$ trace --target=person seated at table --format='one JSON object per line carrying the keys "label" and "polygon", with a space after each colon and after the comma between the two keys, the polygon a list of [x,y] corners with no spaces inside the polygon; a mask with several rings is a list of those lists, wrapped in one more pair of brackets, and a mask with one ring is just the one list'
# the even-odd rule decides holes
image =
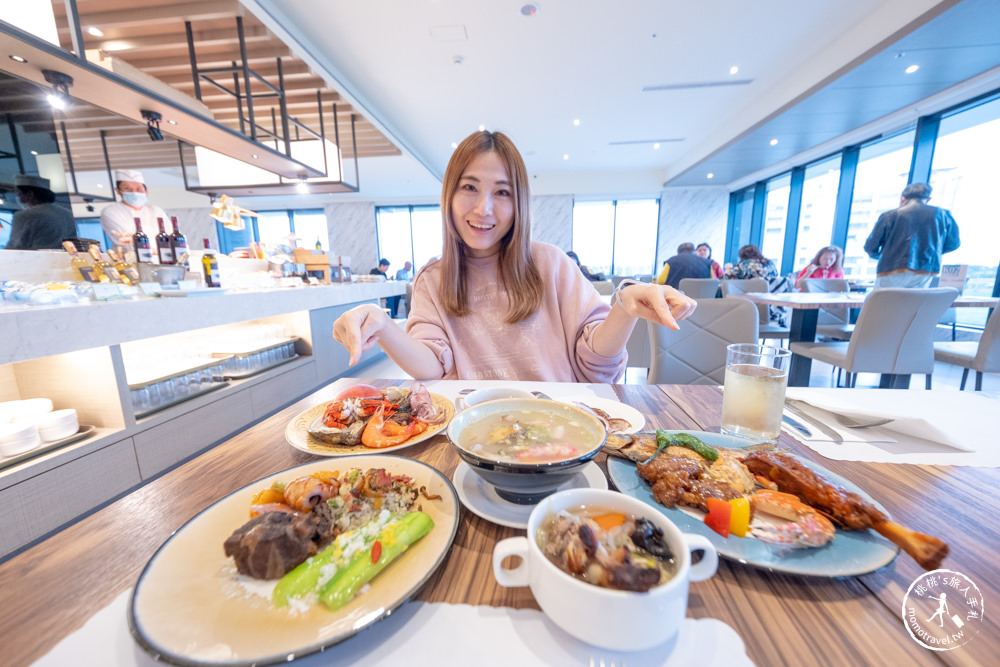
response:
{"label": "person seated at table", "polygon": [[694,243],[686,242],[680,244],[677,249],[677,254],[664,261],[664,266],[656,280],[656,284],[664,284],[679,289],[680,280],[687,278],[704,279],[710,278],[711,268],[709,263],[696,253]]}
{"label": "person seated at table", "polygon": [[712,250],[710,245],[702,241],[695,249],[696,254],[710,262],[711,270],[711,278],[721,279],[724,273],[723,269],[718,262],[712,259]]}
{"label": "person seated at table", "polygon": [[508,137],[500,132],[480,131],[468,136],[453,152],[443,180],[441,209],[445,224],[442,259],[427,263],[416,276],[408,321],[404,332],[373,304],[363,304],[344,313],[334,324],[333,337],[347,348],[351,366],[359,362],[362,353],[377,344],[407,373],[417,379],[493,379],[571,382],[616,382],[625,374],[626,344],[638,317],[675,329],[677,320],[689,316],[697,302],[668,287],[623,280],[608,306],[565,252],[550,244],[531,241],[529,177],[521,155]]}
{"label": "person seated at table", "polygon": [[820,278],[818,279],[839,278],[844,278],[842,262],[843,258],[843,251],[837,246],[828,246],[819,250],[809,264],[799,272],[794,284],[795,289],[801,289],[801,281],[805,279]]}
{"label": "person seated at table", "polygon": [[584,276],[591,281],[602,281],[606,279],[603,273],[599,272],[595,274],[590,272],[587,266],[581,264],[577,254],[573,251],[567,251],[567,256],[574,260],[574,261],[580,269]]}
{"label": "person seated at table", "polygon": [[[769,292],[773,293],[786,292],[790,291],[791,286],[787,278],[780,276],[776,265],[770,260],[765,258],[757,246],[749,244],[740,248],[738,252],[739,262],[728,268],[724,274],[724,279],[742,279],[763,278],[767,283]],[[788,325],[788,309],[778,306],[768,305],[769,321],[783,327]]]}

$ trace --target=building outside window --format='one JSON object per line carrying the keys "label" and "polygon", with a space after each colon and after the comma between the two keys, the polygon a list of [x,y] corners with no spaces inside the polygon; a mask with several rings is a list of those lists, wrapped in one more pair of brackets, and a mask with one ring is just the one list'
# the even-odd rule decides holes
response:
{"label": "building outside window", "polygon": [[376,212],[376,228],[379,258],[384,257],[390,261],[390,274],[395,276],[395,271],[401,269],[406,261],[412,261],[415,273],[432,259],[440,257],[443,246],[443,233],[440,206],[407,206],[405,207],[377,207]]}
{"label": "building outside window", "polygon": [[791,174],[784,174],[768,181],[766,194],[763,231],[761,244],[760,248],[764,256],[773,261],[777,267],[781,267],[783,255],[790,192]]}
{"label": "building outside window", "polygon": [[915,128],[898,135],[862,146],[860,150],[848,227],[848,232],[844,252],[844,266],[845,276],[858,281],[871,281],[875,279],[877,261],[870,258],[864,250],[864,244],[881,213],[899,207],[900,195],[907,183],[915,135]]}
{"label": "building outside window", "polygon": [[840,156],[838,155],[806,167],[804,178],[799,227],[797,236],[794,266],[796,271],[806,266],[820,248],[830,245],[832,237],[835,209],[840,177]]}
{"label": "building outside window", "polygon": [[607,276],[616,275],[645,275],[653,273],[657,243],[657,235],[659,212],[659,201],[654,199],[589,202],[575,202],[573,210],[573,237],[572,248],[592,273],[603,273]]}
{"label": "building outside window", "polygon": [[[942,257],[945,264],[968,264],[965,294],[991,296],[996,278],[1000,244],[1000,226],[998,222],[995,192],[1000,176],[1000,165],[996,158],[996,151],[986,147],[1000,147],[1000,98],[989,101],[942,118],[935,148],[931,175],[932,197],[929,203],[950,210],[959,226],[961,239],[961,248]],[[988,308],[957,308],[957,323],[983,327],[987,316]]]}

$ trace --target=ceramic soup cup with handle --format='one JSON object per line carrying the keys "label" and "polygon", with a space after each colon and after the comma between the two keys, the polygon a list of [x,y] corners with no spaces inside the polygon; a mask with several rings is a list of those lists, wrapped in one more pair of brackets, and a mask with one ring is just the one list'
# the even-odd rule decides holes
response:
{"label": "ceramic soup cup with handle", "polygon": [[[624,651],[644,650],[662,644],[675,636],[686,614],[689,583],[708,579],[717,571],[718,553],[706,537],[684,534],[661,512],[641,501],[615,491],[581,488],[557,492],[542,500],[530,514],[526,536],[505,539],[496,545],[493,555],[494,575],[500,585],[506,587],[528,586],[542,610],[555,624],[579,640],[606,649]],[[563,571],[547,558],[538,544],[539,529],[549,514],[582,507],[646,518],[662,530],[676,561],[677,568],[673,578],[642,593],[605,588],[581,580]],[[502,564],[509,556],[519,556],[522,562],[512,569],[504,569]],[[691,551],[703,551],[701,560],[692,566]]]}

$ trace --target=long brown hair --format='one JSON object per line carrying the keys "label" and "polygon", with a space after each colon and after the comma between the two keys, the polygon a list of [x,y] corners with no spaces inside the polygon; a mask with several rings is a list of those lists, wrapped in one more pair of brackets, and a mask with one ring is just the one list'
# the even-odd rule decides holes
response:
{"label": "long brown hair", "polygon": [[456,228],[451,212],[451,204],[461,178],[468,165],[479,155],[489,152],[495,153],[504,166],[512,184],[514,208],[512,228],[501,241],[498,263],[499,279],[508,293],[509,307],[506,321],[511,324],[527,318],[537,310],[542,300],[543,288],[540,274],[532,258],[528,176],[522,157],[510,139],[500,132],[479,131],[469,136],[456,148],[448,164],[443,181],[441,203],[443,223],[443,251],[441,261],[442,278],[439,288],[439,297],[448,313],[457,316],[464,316],[470,313],[468,290],[465,277],[467,249]]}
{"label": "long brown hair", "polygon": [[828,246],[819,250],[814,257],[809,263],[815,265],[819,266],[819,261],[823,254],[828,253],[832,253],[835,255],[836,259],[835,263],[831,266],[829,270],[832,271],[842,270],[843,251],[839,247],[833,246]]}

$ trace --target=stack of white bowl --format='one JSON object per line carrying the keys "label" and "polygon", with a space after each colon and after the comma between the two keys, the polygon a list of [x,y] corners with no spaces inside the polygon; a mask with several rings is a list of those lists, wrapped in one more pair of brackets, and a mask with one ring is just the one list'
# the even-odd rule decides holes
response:
{"label": "stack of white bowl", "polygon": [[46,398],[34,398],[0,403],[0,456],[9,457],[25,453],[37,448],[44,442],[52,442],[74,435],[79,429],[78,417],[75,409],[64,409],[53,411],[53,402]]}

